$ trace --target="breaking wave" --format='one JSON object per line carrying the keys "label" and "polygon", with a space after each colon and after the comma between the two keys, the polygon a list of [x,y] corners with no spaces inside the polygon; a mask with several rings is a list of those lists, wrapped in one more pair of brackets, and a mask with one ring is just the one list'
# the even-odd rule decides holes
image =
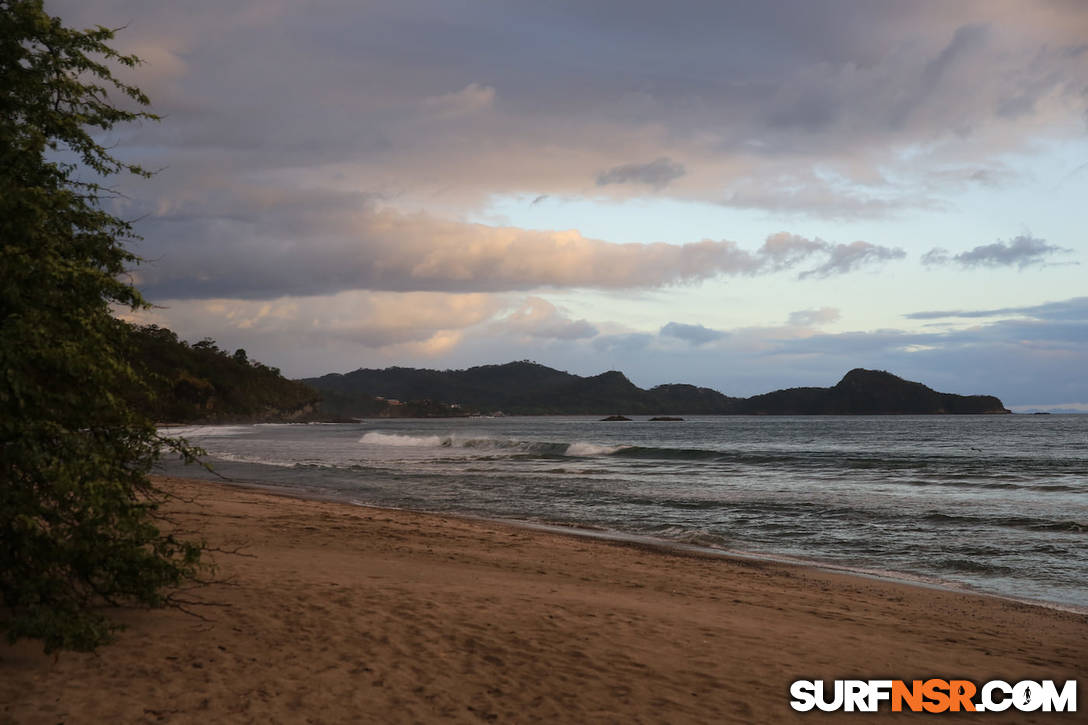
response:
{"label": "breaking wave", "polygon": [[450,439],[437,436],[415,436],[396,434],[390,434],[378,432],[368,432],[360,438],[359,442],[364,444],[394,447],[438,447],[444,445],[444,441]]}
{"label": "breaking wave", "polygon": [[248,425],[190,425],[186,426],[163,426],[158,429],[161,434],[171,437],[194,438],[231,437],[253,432],[254,426]]}
{"label": "breaking wave", "polygon": [[452,448],[504,453],[511,455],[521,455],[545,457],[592,457],[612,455],[624,450],[626,446],[611,446],[582,441],[567,443],[531,441],[522,441],[504,438],[441,436],[416,436],[372,431],[365,434],[358,440],[361,444],[392,447],[415,448]]}

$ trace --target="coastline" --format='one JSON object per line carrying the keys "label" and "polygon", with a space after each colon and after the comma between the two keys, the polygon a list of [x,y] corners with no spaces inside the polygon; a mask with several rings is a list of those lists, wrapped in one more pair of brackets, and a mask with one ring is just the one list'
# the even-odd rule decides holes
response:
{"label": "coastline", "polygon": [[[1088,616],[1088,607],[1025,597],[1016,597],[974,588],[968,585],[935,577],[889,570],[879,570],[767,552],[720,548],[707,545],[582,525],[496,517],[422,509],[412,509],[358,502],[313,490],[306,495],[299,491],[268,484],[230,479],[220,485],[292,499],[319,501],[340,505],[354,506],[377,511],[403,512],[491,525],[505,526],[621,546],[629,546],[654,550],[663,555],[693,556],[711,559],[733,559],[777,564],[928,589],[990,598],[1002,601]],[[195,482],[216,483],[210,479],[184,479]],[[171,475],[159,478],[179,478]]]}
{"label": "coastline", "polygon": [[[1088,615],[1042,605],[792,563],[587,536],[522,524],[299,498],[284,492],[187,479],[158,478],[182,498],[169,507],[183,528],[201,533],[214,548],[240,554],[214,553],[218,582],[186,594],[202,619],[174,610],[119,610],[116,615],[129,629],[96,655],[64,654],[55,662],[32,643],[0,646],[0,722],[351,721],[591,721],[753,722],[822,717],[789,710],[788,684],[796,679],[958,677],[972,680],[1075,679],[1084,677]],[[1029,722],[1045,713],[1012,713],[979,716],[985,722]]]}

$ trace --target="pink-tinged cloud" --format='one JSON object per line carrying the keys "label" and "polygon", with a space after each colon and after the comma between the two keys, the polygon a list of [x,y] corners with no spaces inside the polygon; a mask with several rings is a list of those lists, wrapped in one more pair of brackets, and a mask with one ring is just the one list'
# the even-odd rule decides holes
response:
{"label": "pink-tinged cloud", "polygon": [[533,296],[525,299],[522,305],[490,326],[489,331],[495,334],[505,334],[536,338],[567,340],[574,340],[595,337],[598,333],[597,328],[585,319],[572,320],[552,303],[542,298]]}
{"label": "pink-tinged cloud", "polygon": [[126,318],[135,322],[160,324],[176,330],[183,336],[205,337],[281,338],[306,348],[321,347],[331,342],[348,343],[365,348],[379,348],[409,344],[425,346],[439,338],[449,340],[465,329],[489,320],[509,304],[501,297],[483,294],[405,293],[378,293],[351,291],[331,295],[254,300],[230,299],[170,300],[146,313],[125,314]]}
{"label": "pink-tinged cloud", "polygon": [[761,247],[751,251],[730,240],[705,240],[686,244],[654,243],[617,243],[586,237],[574,230],[544,231],[463,222],[375,207],[366,195],[314,192],[294,194],[262,188],[206,191],[200,202],[161,206],[160,213],[145,220],[145,242],[138,252],[148,261],[138,269],[140,286],[153,299],[206,297],[273,298],[288,295],[325,295],[348,290],[494,292],[555,288],[636,289],[690,283],[718,277],[763,274],[799,268],[803,275],[825,276],[851,271],[862,265],[900,258],[903,251],[861,242],[840,244],[783,233],[770,236]]}

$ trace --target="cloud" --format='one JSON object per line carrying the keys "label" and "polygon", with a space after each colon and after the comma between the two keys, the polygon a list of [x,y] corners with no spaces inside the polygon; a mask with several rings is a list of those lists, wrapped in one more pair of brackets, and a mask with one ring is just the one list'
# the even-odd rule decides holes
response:
{"label": "cloud", "polygon": [[654,335],[647,333],[621,333],[623,334],[600,335],[591,341],[592,348],[600,352],[610,354],[633,355],[638,354],[650,347],[654,341]]}
{"label": "cloud", "polygon": [[1025,235],[1020,235],[1007,242],[998,241],[991,244],[977,246],[970,250],[953,255],[948,250],[941,248],[933,248],[922,256],[922,263],[929,266],[945,265],[954,263],[966,268],[979,267],[1016,267],[1021,270],[1031,266],[1041,266],[1047,263],[1047,259],[1055,254],[1072,252],[1073,250],[1050,244],[1044,240]]}
{"label": "cloud", "polygon": [[839,219],[873,218],[893,216],[905,208],[937,208],[941,205],[924,191],[911,189],[909,184],[890,198],[884,188],[878,194],[854,183],[847,183],[822,177],[814,173],[803,173],[793,170],[777,175],[764,168],[752,174],[737,178],[728,184],[723,195],[716,200],[720,205],[739,209],[764,210],[782,214],[800,214]]}
{"label": "cloud", "polygon": [[934,59],[927,63],[922,74],[923,81],[926,86],[932,87],[938,84],[949,69],[965,56],[981,48],[989,37],[989,32],[986,26],[979,24],[968,24],[956,28],[951,40]]}
{"label": "cloud", "polygon": [[937,247],[931,249],[922,255],[921,262],[926,266],[939,266],[951,263],[951,255],[947,249]]}
{"label": "cloud", "polygon": [[904,316],[910,319],[976,318],[1019,316],[1052,321],[1088,321],[1088,297],[1079,297],[1066,300],[1037,305],[979,310],[944,310],[915,312]]}
{"label": "cloud", "polygon": [[781,232],[769,236],[765,241],[760,251],[761,255],[765,257],[769,266],[776,271],[791,268],[804,261],[815,254],[831,249],[831,245],[819,239],[810,239],[785,232]]}
{"label": "cloud", "polygon": [[488,109],[493,105],[496,93],[493,87],[475,83],[471,83],[459,91],[423,99],[423,107],[429,112],[440,118],[448,118],[481,112]]}
{"label": "cloud", "polygon": [[817,326],[839,320],[841,316],[840,312],[837,308],[831,307],[821,307],[823,308],[801,310],[790,313],[788,320],[788,324],[796,326],[807,327]]}
{"label": "cloud", "polygon": [[939,390],[967,394],[997,394],[1009,405],[1064,403],[1068,401],[1088,401],[1088,379],[1079,373],[1088,365],[1088,299],[1072,299],[1026,308],[1035,319],[996,320],[964,329],[914,332],[894,329],[853,330],[836,333],[813,332],[793,325],[731,328],[711,345],[692,345],[681,350],[661,342],[664,330],[657,337],[638,332],[601,335],[593,339],[565,341],[565,346],[542,345],[519,348],[517,356],[540,360],[548,364],[587,375],[609,368],[621,369],[642,386],[681,381],[714,387],[731,395],[749,395],[797,385],[832,385],[848,370],[855,367],[886,369]]}
{"label": "cloud", "polygon": [[651,243],[620,244],[586,237],[575,231],[543,231],[460,222],[421,213],[408,214],[377,204],[369,194],[319,190],[294,191],[263,185],[225,187],[211,179],[178,200],[161,199],[142,224],[145,240],[135,250],[148,261],[137,269],[139,285],[151,300],[201,297],[263,299],[294,295],[326,295],[348,290],[463,292],[496,292],[556,288],[631,289],[690,283],[717,277],[771,273],[807,264],[818,264],[802,276],[824,276],[852,271],[861,265],[901,256],[901,251],[865,243],[835,244],[784,233],[773,235],[752,252],[729,240],[704,240],[687,244]]}
{"label": "cloud", "polygon": [[818,238],[810,239],[783,232],[768,237],[760,251],[770,267],[778,270],[791,268],[814,256],[825,256],[825,261],[818,266],[801,272],[798,278],[825,277],[850,272],[872,263],[903,258],[907,255],[902,249],[876,245],[861,241],[850,243],[830,243]]}
{"label": "cloud", "polygon": [[237,337],[288,340],[290,347],[314,348],[337,342],[346,342],[365,348],[379,348],[410,343],[427,343],[489,320],[503,308],[503,298],[482,294],[446,294],[421,292],[404,294],[359,292],[351,291],[326,296],[288,297],[266,300],[218,299],[184,300],[167,300],[159,307],[144,313],[125,314],[126,319],[169,326],[184,337],[196,339],[206,336],[228,339]]}
{"label": "cloud", "polygon": [[[142,2],[136,17],[125,0],[54,0],[49,8],[77,27],[130,25],[118,37],[152,62],[128,75],[148,92],[168,122],[120,131],[121,147],[137,146],[171,171],[192,162],[241,182],[269,174],[311,178],[343,175],[341,186],[422,204],[482,205],[494,194],[584,195],[587,178],[611,182],[591,189],[600,197],[624,198],[646,186],[679,199],[822,216],[880,216],[941,203],[944,191],[965,182],[931,176],[949,165],[983,168],[1044,138],[1061,140],[1082,134],[1088,98],[1083,92],[1088,54],[1081,51],[1088,13],[1082,3],[1043,2],[1038,9],[1002,0],[881,2],[784,0],[755,4],[692,2],[680,14],[667,5],[642,1],[555,5],[510,1],[499,16],[482,7],[455,8],[439,2],[324,2],[320,13],[297,3],[245,0],[229,3]],[[675,159],[698,159],[697,167],[682,169]]]}
{"label": "cloud", "polygon": [[792,352],[817,353],[845,357],[897,352],[913,353],[926,350],[987,349],[997,352],[997,348],[1028,350],[1044,355],[1063,350],[1076,353],[1082,357],[1088,353],[1088,319],[1038,319],[1004,319],[966,328],[931,332],[912,332],[890,329],[817,335],[806,337],[784,337],[774,343],[773,350],[778,353]]}
{"label": "cloud", "polygon": [[[689,382],[713,387],[732,395],[749,395],[796,385],[831,385],[854,366],[884,369],[948,392],[997,394],[1009,405],[1088,402],[1088,381],[1081,373],[1088,364],[1088,298],[1075,298],[1019,308],[925,313],[1005,317],[1009,311],[1020,314],[1020,319],[993,319],[965,329],[910,332],[891,329],[854,330],[838,333],[817,332],[794,325],[713,330],[697,324],[668,323],[656,333],[621,329],[603,320],[571,320],[543,298],[515,300],[503,295],[455,295],[435,293],[349,293],[326,297],[256,301],[234,300],[174,300],[167,308],[144,313],[144,319],[169,326],[191,341],[211,335],[226,349],[244,347],[252,357],[282,367],[289,375],[304,376],[374,365],[463,366],[525,358],[584,375],[620,368],[642,387],[668,382]],[[609,332],[591,337],[572,334],[580,323]],[[687,333],[693,344],[678,348],[662,338],[684,339]],[[698,342],[716,334],[712,344]]]}
{"label": "cloud", "polygon": [[[640,371],[644,383],[688,379],[739,393],[797,384],[829,384],[851,366],[885,367],[956,391],[969,384],[1027,391],[1022,400],[1084,400],[1083,319],[1074,304],[1014,308],[1032,289],[983,289],[977,277],[959,293],[999,296],[961,312],[971,330],[859,330],[828,336],[803,295],[818,288],[845,311],[854,291],[818,280],[902,260],[892,232],[868,221],[899,216],[914,225],[960,224],[982,195],[1046,193],[1055,149],[1076,154],[1088,117],[1088,9],[1083,2],[995,0],[771,0],[759,3],[689,1],[681,8],[648,0],[601,0],[590,3],[504,2],[501,14],[481,3],[322,0],[320,8],[279,0],[166,2],[119,0],[50,0],[48,8],[74,27],[124,26],[117,43],[150,61],[123,76],[146,90],[165,122],[118,127],[105,141],[134,161],[165,170],[151,180],[119,180],[118,214],[138,221],[141,284],[171,323],[194,340],[209,334],[287,370],[314,373],[358,365],[496,362],[545,352],[566,367]],[[688,344],[660,327],[731,293],[741,300],[757,274],[788,288],[770,313],[790,325],[734,329],[710,343]],[[638,331],[583,312],[584,321],[522,298],[563,288],[578,309],[591,309],[579,288],[625,293],[692,283]],[[564,205],[606,225],[621,201],[648,195],[694,214],[655,244],[565,228]],[[1007,269],[1064,260],[1039,244],[977,251],[942,240],[929,263]],[[465,222],[489,218],[495,199],[524,199],[519,211],[535,228]],[[690,232],[710,204],[724,206],[705,215],[743,225]],[[888,295],[919,289],[907,279],[887,284]],[[799,232],[753,238],[770,223]],[[1086,177],[1082,167],[1063,181],[1065,194]],[[848,238],[826,219],[853,222]],[[1028,198],[1023,215],[1045,209]],[[868,310],[878,320],[890,298]],[[1069,224],[1060,213],[1047,228]]]}
{"label": "cloud", "polygon": [[556,306],[544,299],[537,297],[529,297],[524,301],[523,305],[493,325],[494,330],[501,333],[525,335],[530,337],[569,340],[592,338],[598,334],[598,329],[584,319],[572,320],[565,316]]}
{"label": "cloud", "polygon": [[632,163],[616,166],[598,174],[596,180],[597,186],[605,186],[611,184],[627,184],[631,183],[647,185],[655,189],[663,189],[671,182],[685,175],[686,171],[685,166],[666,157],[662,157],[650,162],[641,164]]}
{"label": "cloud", "polygon": [[708,328],[700,324],[688,324],[673,322],[669,322],[662,327],[659,332],[660,335],[680,339],[695,345],[703,345],[727,337],[728,333]]}
{"label": "cloud", "polygon": [[861,241],[857,241],[852,243],[831,245],[827,247],[829,258],[821,265],[813,269],[802,272],[799,278],[816,277],[824,277],[851,272],[863,266],[876,262],[905,258],[906,254],[904,250],[897,248],[889,248]]}

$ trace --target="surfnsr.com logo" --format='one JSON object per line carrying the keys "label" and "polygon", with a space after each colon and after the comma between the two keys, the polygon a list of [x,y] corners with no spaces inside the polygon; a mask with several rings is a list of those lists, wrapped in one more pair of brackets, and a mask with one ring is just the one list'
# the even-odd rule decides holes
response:
{"label": "surfnsr.com logo", "polygon": [[979,686],[969,680],[949,680],[933,678],[926,680],[835,680],[830,684],[822,680],[797,680],[790,686],[791,706],[796,711],[806,712],[815,709],[823,711],[876,712],[886,703],[892,712],[908,711],[934,713],[957,712],[1004,712],[1011,708],[1023,712],[1077,712],[1077,680],[1067,680],[1060,687],[1053,680],[1009,682],[994,679]]}

